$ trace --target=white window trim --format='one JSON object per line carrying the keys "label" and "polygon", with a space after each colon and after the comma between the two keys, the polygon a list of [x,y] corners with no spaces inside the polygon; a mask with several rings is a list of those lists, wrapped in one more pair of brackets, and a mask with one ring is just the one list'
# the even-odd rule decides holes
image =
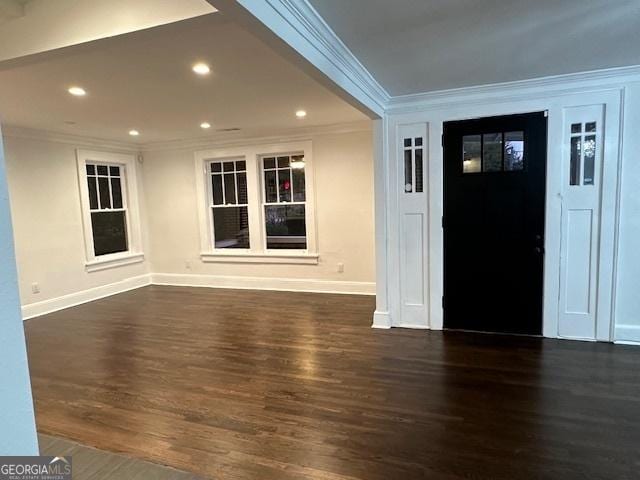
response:
{"label": "white window trim", "polygon": [[[204,263],[231,263],[302,264],[313,265],[319,263],[319,255],[317,249],[314,176],[311,140],[298,142],[258,145],[251,145],[208,150],[195,152],[195,173],[198,214],[200,229],[200,257]],[[261,159],[268,155],[302,153],[305,157],[306,207],[307,250],[266,250],[266,233],[264,225],[263,192],[263,174]],[[209,177],[208,162],[226,160],[246,160],[248,199],[250,249],[214,249],[212,214],[210,209],[211,183]]]}
{"label": "white window trim", "polygon": [[[78,149],[77,154],[77,165],[82,214],[86,261],[84,269],[88,272],[94,272],[142,262],[144,258],[142,244],[137,182],[136,161],[134,155]],[[95,256],[94,249],[86,169],[86,164],[92,162],[118,165],[122,167],[122,188],[126,197],[127,213],[126,219],[127,223],[128,245],[129,251],[99,256]]]}

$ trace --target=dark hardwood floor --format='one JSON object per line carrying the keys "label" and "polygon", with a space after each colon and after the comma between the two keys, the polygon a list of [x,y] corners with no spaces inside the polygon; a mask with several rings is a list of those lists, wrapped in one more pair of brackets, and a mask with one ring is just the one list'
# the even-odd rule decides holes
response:
{"label": "dark hardwood floor", "polygon": [[323,480],[498,479],[640,479],[640,348],[509,336],[401,330],[382,331],[369,329],[375,300],[371,297],[183,288],[151,286],[28,321],[26,327],[38,427],[41,433],[61,436],[108,451],[119,452],[217,479],[276,480],[304,479]]}

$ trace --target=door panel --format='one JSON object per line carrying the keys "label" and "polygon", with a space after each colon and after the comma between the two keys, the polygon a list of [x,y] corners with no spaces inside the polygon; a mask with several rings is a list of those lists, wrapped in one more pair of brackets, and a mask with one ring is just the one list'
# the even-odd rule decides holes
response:
{"label": "door panel", "polygon": [[444,328],[482,331],[531,334],[542,334],[542,303],[546,146],[546,119],[544,112],[444,123]]}

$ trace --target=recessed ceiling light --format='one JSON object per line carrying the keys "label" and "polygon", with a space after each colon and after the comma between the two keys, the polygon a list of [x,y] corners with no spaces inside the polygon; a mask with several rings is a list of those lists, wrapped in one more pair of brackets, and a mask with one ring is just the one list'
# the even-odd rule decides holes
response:
{"label": "recessed ceiling light", "polygon": [[210,73],[210,68],[207,64],[203,63],[197,63],[193,65],[192,69],[196,74],[201,75],[205,75]]}
{"label": "recessed ceiling light", "polygon": [[200,127],[203,129],[209,129],[211,127],[210,123],[206,122],[204,122],[200,124]]}
{"label": "recessed ceiling light", "polygon": [[68,91],[71,95],[78,96],[84,96],[86,95],[86,91],[82,88],[77,86],[73,86],[68,89]]}
{"label": "recessed ceiling light", "polygon": [[138,131],[134,129],[133,129],[129,131],[129,135],[133,136],[137,136],[139,135],[139,131]]}
{"label": "recessed ceiling light", "polygon": [[296,117],[299,118],[305,118],[307,114],[308,113],[304,110],[300,110],[296,111]]}

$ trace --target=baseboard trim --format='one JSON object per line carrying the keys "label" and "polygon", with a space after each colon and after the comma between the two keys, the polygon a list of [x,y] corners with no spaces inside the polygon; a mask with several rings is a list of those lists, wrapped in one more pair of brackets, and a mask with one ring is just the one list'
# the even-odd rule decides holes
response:
{"label": "baseboard trim", "polygon": [[142,275],[130,278],[117,282],[50,299],[25,305],[21,307],[23,320],[27,320],[36,317],[75,306],[145,286],[151,284],[151,279],[149,274]]}
{"label": "baseboard trim", "polygon": [[375,283],[369,282],[335,281],[329,280],[255,277],[185,274],[159,274],[151,274],[151,283],[155,285],[182,286],[255,290],[294,291],[302,292],[367,295],[375,295]]}
{"label": "baseboard trim", "polygon": [[634,325],[626,325],[617,325],[615,328],[615,343],[636,344],[640,341],[640,326]]}
{"label": "baseboard trim", "polygon": [[295,291],[302,292],[344,294],[375,295],[375,283],[369,282],[334,281],[311,279],[289,279],[235,276],[193,275],[183,274],[146,274],[110,284],[22,306],[22,318],[26,320],[103,298],[149,285],[181,286],[254,290]]}
{"label": "baseboard trim", "polygon": [[426,330],[430,330],[432,329],[428,326],[423,324],[421,324],[401,323],[403,324],[394,325],[394,327],[401,328],[411,329]]}
{"label": "baseboard trim", "polygon": [[391,329],[391,317],[389,311],[380,311],[376,310],[374,313],[373,318],[372,328],[379,329]]}

